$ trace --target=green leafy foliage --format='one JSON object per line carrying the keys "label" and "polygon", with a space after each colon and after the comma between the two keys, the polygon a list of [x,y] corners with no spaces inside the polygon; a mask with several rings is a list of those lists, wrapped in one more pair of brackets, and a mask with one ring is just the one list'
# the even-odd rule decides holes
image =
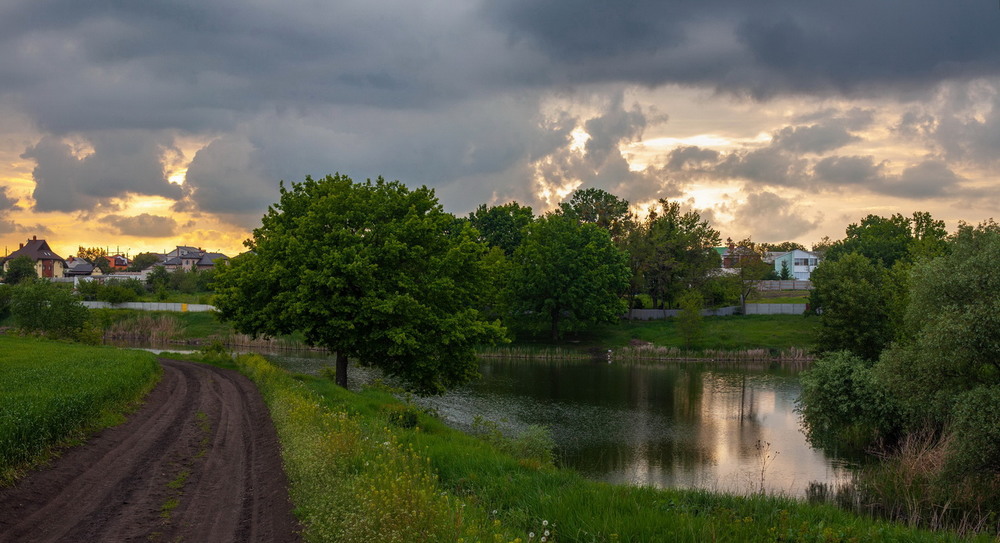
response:
{"label": "green leafy foliage", "polygon": [[479,231],[482,240],[492,247],[498,247],[508,256],[512,255],[523,239],[526,227],[535,219],[531,207],[521,205],[516,202],[510,202],[500,206],[487,207],[484,203],[468,216],[468,221]]}
{"label": "green leafy foliage", "polygon": [[359,184],[340,174],[281,187],[280,201],[271,207],[247,244],[250,250],[216,271],[216,308],[243,334],[271,336],[300,331],[308,344],[322,346],[403,379],[416,391],[434,393],[465,382],[477,374],[474,346],[503,340],[504,331],[499,322],[485,321],[480,311],[482,293],[487,290],[484,257],[488,249],[471,226],[443,211],[432,190],[422,187],[412,191],[400,183],[379,179]]}
{"label": "green leafy foliage", "polygon": [[821,324],[816,342],[819,351],[832,351],[847,350],[867,360],[875,360],[892,339],[894,332],[891,327],[888,283],[885,269],[861,254],[850,254],[838,260],[825,262],[811,273],[813,288],[810,298],[811,310],[818,313]]}
{"label": "green leafy foliage", "polygon": [[153,253],[139,253],[133,257],[126,271],[135,272],[144,270],[160,262],[160,255]]}
{"label": "green leafy foliage", "polygon": [[558,212],[567,217],[586,223],[593,224],[608,231],[611,237],[616,243],[624,239],[634,225],[634,220],[629,208],[629,202],[601,189],[593,188],[588,188],[575,191],[568,202],[561,203]]}
{"label": "green leafy foliage", "polygon": [[641,292],[648,293],[652,299],[654,308],[674,307],[681,292],[692,287],[699,288],[709,280],[708,271],[719,267],[719,255],[713,248],[720,243],[719,233],[710,227],[708,221],[702,221],[700,215],[693,211],[682,213],[679,203],[660,199],[643,222],[630,231],[625,241],[631,272],[630,291],[632,297]]}
{"label": "green leafy foliage", "polygon": [[512,257],[512,268],[507,290],[507,302],[510,316],[519,327],[529,329],[547,328],[552,338],[556,340],[565,329],[577,329],[592,324],[618,321],[627,308],[621,296],[627,288],[629,273],[626,256],[614,246],[607,231],[594,224],[580,222],[562,215],[552,214],[539,219],[529,226],[527,237]]}
{"label": "green leafy foliage", "polygon": [[25,331],[36,332],[55,338],[74,338],[83,328],[88,316],[87,310],[69,290],[60,288],[47,281],[37,281],[30,283],[17,285],[12,292],[10,310],[15,326]]}
{"label": "green leafy foliage", "polygon": [[810,441],[818,445],[830,446],[840,443],[847,443],[860,449],[879,439],[890,436],[898,431],[898,411],[893,397],[875,377],[871,363],[846,350],[827,354],[819,359],[800,376],[802,388],[799,405]]}
{"label": "green leafy foliage", "polygon": [[845,238],[831,244],[826,252],[825,258],[829,261],[837,260],[852,253],[860,254],[886,268],[891,268],[897,261],[911,261],[935,257],[947,251],[946,234],[943,221],[933,219],[929,212],[915,212],[911,219],[897,213],[888,218],[869,214],[858,223],[852,223],[847,228]]}
{"label": "green leafy foliage", "polygon": [[25,282],[31,281],[38,278],[35,264],[29,256],[19,256],[9,261],[5,265],[4,281],[9,284],[16,285]]}
{"label": "green leafy foliage", "polygon": [[680,306],[681,312],[676,318],[676,322],[677,329],[683,340],[683,346],[687,349],[693,349],[699,342],[703,332],[703,318],[701,314],[704,305],[704,301],[700,292],[693,290],[689,290],[682,295],[680,301]]}
{"label": "green leafy foliage", "polygon": [[958,396],[955,402],[953,422],[951,429],[954,435],[951,441],[952,449],[949,456],[949,467],[952,471],[965,475],[973,475],[987,471],[993,473],[1000,473],[1000,419],[997,415],[1000,411],[1000,385],[977,387]]}
{"label": "green leafy foliage", "polygon": [[905,339],[887,352],[883,359],[882,375],[886,382],[901,391],[900,398],[911,425],[917,426],[930,423],[940,428],[949,420],[953,402],[957,396],[979,386],[1000,385],[1000,269],[995,265],[1000,256],[1000,232],[987,229],[960,234],[952,244],[950,254],[915,265],[912,272],[909,302],[905,315]]}

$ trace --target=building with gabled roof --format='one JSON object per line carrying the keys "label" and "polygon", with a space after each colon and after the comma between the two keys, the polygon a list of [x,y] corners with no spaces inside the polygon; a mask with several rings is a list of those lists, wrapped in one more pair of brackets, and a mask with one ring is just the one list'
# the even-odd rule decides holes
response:
{"label": "building with gabled roof", "polygon": [[3,269],[5,273],[8,265],[10,261],[21,256],[28,256],[35,264],[36,272],[39,278],[50,278],[63,277],[65,268],[67,267],[64,259],[53,252],[45,240],[38,240],[36,235],[25,243],[20,244],[20,248],[2,259]]}

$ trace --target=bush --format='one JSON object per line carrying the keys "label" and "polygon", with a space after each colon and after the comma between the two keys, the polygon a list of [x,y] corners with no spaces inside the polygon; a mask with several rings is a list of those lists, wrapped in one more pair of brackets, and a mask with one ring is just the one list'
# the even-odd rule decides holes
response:
{"label": "bush", "polygon": [[10,306],[13,293],[13,287],[5,284],[0,284],[0,321],[6,318],[10,315]]}
{"label": "bush", "polygon": [[54,338],[75,338],[87,320],[88,311],[68,290],[58,288],[47,280],[19,285],[14,288],[11,300],[11,313],[16,326],[27,332],[39,332]]}
{"label": "bush", "polygon": [[116,283],[107,285],[98,293],[98,299],[115,305],[123,303],[135,301],[137,297],[136,293],[131,289],[125,286]]}
{"label": "bush", "polygon": [[898,429],[898,409],[888,393],[874,377],[871,363],[845,350],[828,354],[817,360],[811,368],[801,374],[802,393],[799,399],[799,410],[802,415],[810,441],[818,445],[825,445],[837,442],[845,442],[856,447],[865,447],[879,438],[894,435]]}
{"label": "bush", "polygon": [[954,433],[954,438],[950,444],[948,463],[949,471],[960,474],[971,474],[984,471],[995,473],[1000,472],[1000,418],[996,417],[1000,410],[1000,386],[981,386],[960,395],[956,400],[954,410],[954,420],[951,428]]}

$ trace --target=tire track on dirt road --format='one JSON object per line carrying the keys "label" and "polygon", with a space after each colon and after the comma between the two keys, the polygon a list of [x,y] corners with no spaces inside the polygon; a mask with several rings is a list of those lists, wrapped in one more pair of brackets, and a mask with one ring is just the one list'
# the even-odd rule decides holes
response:
{"label": "tire track on dirt road", "polygon": [[193,363],[161,359],[164,375],[144,403],[124,424],[102,431],[82,446],[67,451],[49,466],[25,477],[16,486],[0,491],[0,542],[138,541],[285,542],[299,541],[299,526],[292,515],[277,437],[265,406],[253,384],[237,372]]}

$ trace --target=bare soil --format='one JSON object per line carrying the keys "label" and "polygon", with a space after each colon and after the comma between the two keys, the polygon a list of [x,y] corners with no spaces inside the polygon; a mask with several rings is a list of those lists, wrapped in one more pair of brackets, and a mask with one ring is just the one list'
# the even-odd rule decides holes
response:
{"label": "bare soil", "polygon": [[186,362],[160,359],[165,374],[143,404],[124,424],[100,432],[81,446],[69,450],[45,468],[26,476],[15,487],[0,490],[0,542],[287,542],[300,541],[300,527],[292,514],[277,438],[266,407],[253,384],[237,372]]}

